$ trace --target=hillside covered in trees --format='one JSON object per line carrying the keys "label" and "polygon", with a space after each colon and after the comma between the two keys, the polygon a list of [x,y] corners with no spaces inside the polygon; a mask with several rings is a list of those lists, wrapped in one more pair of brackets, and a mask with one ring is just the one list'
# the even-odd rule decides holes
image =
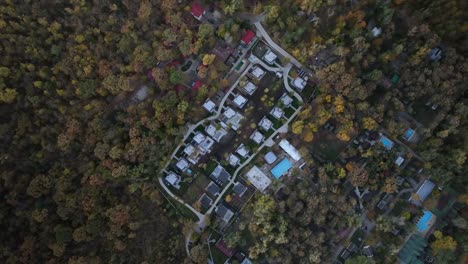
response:
{"label": "hillside covered in trees", "polygon": [[[466,91],[468,79],[466,3],[462,1],[415,1],[393,0],[344,1],[300,0],[270,1],[198,1],[216,11],[212,22],[198,21],[190,14],[190,2],[170,0],[114,1],[109,0],[33,1],[6,0],[0,3],[0,180],[1,263],[206,263],[206,251],[196,260],[187,257],[184,241],[190,216],[162,191],[157,181],[159,173],[189,125],[207,116],[201,104],[232,84],[227,76],[232,66],[217,58],[239,42],[242,33],[253,28],[246,16],[259,16],[274,40],[315,73],[311,81],[318,95],[306,103],[291,127],[294,140],[309,149],[318,138],[317,131],[332,120],[338,141],[348,143],[362,130],[376,130],[379,126],[395,137],[404,133],[404,128],[398,121],[403,112],[416,117],[425,103],[438,109],[437,115],[421,129],[422,142],[414,148],[424,160],[424,172],[440,185],[454,188],[460,195],[459,202],[466,205],[468,132]],[[324,263],[332,257],[334,248],[342,239],[340,232],[349,226],[359,227],[359,216],[351,212],[357,205],[356,200],[347,200],[344,183],[376,192],[394,193],[396,177],[386,175],[390,169],[400,170],[390,161],[393,154],[376,158],[370,150],[358,155],[369,159],[367,169],[358,168],[355,149],[344,154],[350,161],[347,167],[326,161],[314,163],[316,170],[305,179],[299,178],[284,183],[282,200],[271,194],[262,194],[254,198],[245,210],[240,230],[231,232],[226,239],[233,247],[240,245],[240,232],[248,232],[252,242],[247,251],[250,257],[270,263]],[[460,247],[443,248],[446,254],[463,251],[460,245],[466,240],[466,223],[458,225],[450,224],[445,233],[454,236]],[[428,60],[428,53],[436,47],[443,49],[443,59],[439,61]],[[396,252],[380,260],[394,264]],[[184,68],[194,69],[192,75],[186,74]]]}

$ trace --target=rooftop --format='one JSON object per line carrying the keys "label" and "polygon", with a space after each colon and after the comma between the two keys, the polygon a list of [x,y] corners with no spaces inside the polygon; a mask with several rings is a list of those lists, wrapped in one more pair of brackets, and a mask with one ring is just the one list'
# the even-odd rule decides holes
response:
{"label": "rooftop", "polygon": [[213,182],[211,181],[207,187],[206,186],[206,191],[212,196],[214,196],[218,194],[220,190],[220,187]]}
{"label": "rooftop", "polygon": [[247,186],[246,188],[242,183],[238,182],[234,185],[233,192],[237,194],[238,196],[242,196],[245,192],[247,190]]}
{"label": "rooftop", "polygon": [[236,113],[231,107],[227,107],[224,113],[224,116],[227,118],[232,118]]}
{"label": "rooftop", "polygon": [[401,166],[405,160],[402,156],[398,156],[399,157],[395,160],[395,164],[398,166]]}
{"label": "rooftop", "polygon": [[204,153],[209,152],[211,151],[211,147],[212,147],[214,143],[213,139],[212,139],[209,137],[205,137],[205,139],[201,142],[199,146],[200,148]]}
{"label": "rooftop", "polygon": [[250,139],[252,139],[255,143],[260,144],[264,139],[265,138],[263,134],[262,134],[256,130],[251,136]]}
{"label": "rooftop", "polygon": [[201,80],[197,80],[193,83],[192,84],[192,88],[193,90],[197,90],[203,86],[203,82]]}
{"label": "rooftop", "polygon": [[242,144],[237,148],[236,153],[238,153],[241,157],[245,157],[244,158],[248,156],[249,152],[247,148],[246,148],[244,144]]}
{"label": "rooftop", "polygon": [[247,172],[246,176],[247,178],[259,191],[263,192],[271,183],[271,179],[261,170],[256,166],[254,166]]}
{"label": "rooftop", "polygon": [[209,126],[205,128],[205,132],[209,135],[215,140],[218,142],[220,141],[223,136],[227,134],[227,131],[225,130],[221,127],[216,127],[212,124],[209,125]]}
{"label": "rooftop", "polygon": [[177,188],[181,187],[179,185],[179,184],[181,180],[181,177],[173,172],[170,172],[165,178],[166,181],[173,186]]}
{"label": "rooftop", "polygon": [[201,18],[205,12],[204,8],[198,3],[194,2],[191,7],[191,13],[196,19],[200,20]]}
{"label": "rooftop", "polygon": [[271,151],[267,153],[266,154],[264,157],[266,161],[268,164],[272,164],[277,160],[277,156]]}
{"label": "rooftop", "polygon": [[261,68],[257,66],[256,66],[252,68],[252,72],[251,72],[254,77],[258,79],[261,79],[265,73],[265,71]]}
{"label": "rooftop", "polygon": [[246,45],[249,45],[250,43],[255,37],[256,36],[254,32],[250,30],[247,30],[243,37],[242,36],[241,42]]}
{"label": "rooftop", "polygon": [[279,144],[280,147],[292,158],[296,161],[299,161],[301,158],[301,156],[296,148],[289,143],[290,142],[285,139],[282,139]]}
{"label": "rooftop", "polygon": [[199,132],[197,132],[194,136],[193,140],[198,144],[202,143],[205,139],[206,137],[203,133]]}
{"label": "rooftop", "polygon": [[235,254],[236,250],[227,246],[223,239],[220,239],[215,245],[215,247],[221,251],[222,253],[228,257],[232,257]]}
{"label": "rooftop", "polygon": [[245,104],[247,101],[247,99],[241,95],[240,94],[236,96],[235,97],[233,101],[239,108],[242,108]]}
{"label": "rooftop", "polygon": [[184,170],[188,169],[189,164],[187,160],[183,158],[182,158],[176,163],[176,167],[182,171],[186,171]]}
{"label": "rooftop", "polygon": [[218,163],[218,165],[213,171],[210,176],[211,178],[221,185],[225,184],[229,179],[231,175],[220,165]]}
{"label": "rooftop", "polygon": [[216,104],[212,101],[209,99],[203,104],[203,107],[209,112],[213,112],[215,110]]}
{"label": "rooftop", "polygon": [[273,52],[270,50],[268,50],[265,54],[263,58],[267,63],[272,64],[273,64],[276,59],[277,59],[277,55]]}
{"label": "rooftop", "polygon": [[233,217],[234,213],[232,211],[222,204],[221,205],[220,204],[216,210],[216,214],[226,222],[230,222],[228,221]]}
{"label": "rooftop", "polygon": [[284,111],[280,108],[275,106],[271,111],[270,114],[277,119],[279,119],[284,116]]}
{"label": "rooftop", "polygon": [[240,159],[237,155],[233,154],[232,153],[229,157],[229,164],[234,167],[238,165],[240,163]]}
{"label": "rooftop", "polygon": [[200,202],[200,204],[203,209],[207,209],[212,205],[213,201],[206,193],[203,193],[203,194],[199,200]]}
{"label": "rooftop", "polygon": [[293,100],[288,94],[284,93],[280,99],[281,103],[285,106],[288,107],[286,106],[292,105],[290,104],[294,101]]}
{"label": "rooftop", "polygon": [[243,86],[243,90],[250,95],[251,95],[256,91],[257,87],[256,85],[249,81]]}
{"label": "rooftop", "polygon": [[267,117],[265,117],[260,121],[259,126],[265,130],[266,131],[270,130],[273,126],[272,120],[271,122]]}
{"label": "rooftop", "polygon": [[413,198],[413,196],[408,200],[412,203],[416,205],[420,205],[431,193],[434,188],[435,188],[435,184],[431,181],[430,180],[426,180],[419,188],[415,194]]}
{"label": "rooftop", "polygon": [[294,79],[292,84],[297,88],[302,91],[305,87],[306,85],[306,81],[303,79],[299,77],[295,78],[297,79]]}

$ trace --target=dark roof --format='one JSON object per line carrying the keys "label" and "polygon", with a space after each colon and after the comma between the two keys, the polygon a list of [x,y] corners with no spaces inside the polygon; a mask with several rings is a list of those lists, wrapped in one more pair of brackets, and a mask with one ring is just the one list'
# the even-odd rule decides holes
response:
{"label": "dark roof", "polygon": [[253,31],[249,30],[248,29],[242,38],[241,41],[246,45],[247,45],[252,41],[255,36],[255,33]]}
{"label": "dark roof", "polygon": [[220,239],[215,245],[223,254],[229,257],[231,257],[235,254],[236,250],[227,246],[223,239]]}
{"label": "dark roof", "polygon": [[345,260],[350,256],[350,252],[345,249],[341,252],[340,257],[344,260]]}
{"label": "dark roof", "polygon": [[218,165],[215,169],[210,176],[214,181],[222,185],[226,183],[229,179],[230,175],[221,165]]}
{"label": "dark roof", "polygon": [[211,183],[206,187],[206,189],[209,194],[213,196],[219,193],[220,189],[220,187],[213,182],[209,182]]}
{"label": "dark roof", "polygon": [[362,248],[364,249],[362,250],[363,254],[367,256],[368,257],[373,257],[373,253],[372,249],[369,245]]}
{"label": "dark roof", "polygon": [[223,205],[221,203],[221,206],[220,204],[216,210],[216,214],[220,217],[224,217],[226,213],[227,213],[229,209]]}
{"label": "dark roof", "polygon": [[237,182],[233,189],[234,193],[235,193],[240,196],[242,196],[247,189],[247,187],[246,187],[242,184],[238,182],[238,184]]}
{"label": "dark roof", "polygon": [[207,209],[210,207],[213,201],[210,197],[205,194],[207,193],[204,193],[200,199],[200,201],[202,208]]}
{"label": "dark roof", "polygon": [[202,16],[205,11],[203,7],[198,3],[193,3],[191,7],[191,11],[192,15],[195,15],[193,16],[198,17]]}

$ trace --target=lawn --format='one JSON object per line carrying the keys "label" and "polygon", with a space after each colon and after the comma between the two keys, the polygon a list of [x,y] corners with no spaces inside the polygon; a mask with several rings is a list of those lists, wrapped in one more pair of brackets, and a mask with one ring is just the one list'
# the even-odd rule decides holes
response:
{"label": "lawn", "polygon": [[338,156],[344,149],[348,143],[338,139],[334,134],[328,131],[320,131],[315,134],[315,136],[311,146],[311,151],[322,158],[328,161],[335,161]]}
{"label": "lawn", "polygon": [[192,204],[196,202],[205,191],[205,189],[211,180],[207,176],[199,174],[198,175],[190,185],[187,190],[183,195],[182,197],[188,204]]}

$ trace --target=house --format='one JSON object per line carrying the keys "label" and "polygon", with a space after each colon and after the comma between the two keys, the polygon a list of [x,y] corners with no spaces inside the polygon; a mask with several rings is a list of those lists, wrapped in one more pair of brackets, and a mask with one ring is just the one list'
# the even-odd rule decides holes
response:
{"label": "house", "polygon": [[368,246],[364,246],[362,251],[364,255],[370,258],[374,257],[373,256],[373,252],[371,247],[369,246],[371,245],[366,245]]}
{"label": "house", "polygon": [[215,111],[216,105],[214,102],[209,99],[203,104],[203,106],[207,111],[211,113]]}
{"label": "house", "polygon": [[441,60],[442,56],[442,49],[440,47],[436,47],[436,48],[431,49],[428,54],[429,58],[433,61],[437,61]]}
{"label": "house", "polygon": [[232,153],[229,157],[229,165],[232,165],[230,166],[235,167],[240,164],[240,159],[237,155],[233,154]]}
{"label": "house", "polygon": [[258,66],[254,66],[252,69],[251,74],[258,80],[260,80],[266,73],[263,69]]}
{"label": "house", "polygon": [[273,126],[272,120],[271,122],[267,117],[265,117],[260,121],[259,126],[266,131],[270,130]]}
{"label": "house", "polygon": [[213,197],[219,194],[220,188],[219,186],[212,181],[208,184],[208,185],[205,190]]}
{"label": "house", "polygon": [[349,258],[350,254],[351,253],[347,250],[345,249],[341,252],[340,257],[344,260],[345,260]]}
{"label": "house", "polygon": [[290,157],[296,161],[299,161],[301,158],[301,156],[296,148],[289,143],[290,142],[285,139],[282,139],[279,144],[279,145]]}
{"label": "house", "polygon": [[380,36],[382,32],[382,29],[378,27],[374,27],[371,31],[373,36],[376,37]]}
{"label": "house", "polygon": [[264,61],[270,64],[273,64],[277,58],[277,55],[270,50],[268,50],[265,54],[263,58]]}
{"label": "house", "polygon": [[285,93],[281,96],[280,101],[285,107],[289,107],[293,101],[293,99],[287,94]]}
{"label": "house", "polygon": [[224,240],[222,239],[220,239],[215,245],[216,248],[220,251],[226,256],[230,258],[231,257],[236,253],[236,249],[228,247]]}
{"label": "house", "polygon": [[201,19],[206,12],[204,8],[198,3],[194,2],[191,6],[191,13],[197,20],[201,20]]}
{"label": "house", "polygon": [[265,161],[269,164],[273,164],[277,159],[277,156],[271,151],[267,153],[266,154],[264,157]]}
{"label": "house", "polygon": [[226,223],[230,221],[230,220],[234,215],[234,213],[232,211],[222,204],[220,205],[219,205],[215,212],[216,212],[216,215],[222,219],[222,220],[226,222]]}
{"label": "house", "polygon": [[198,132],[194,135],[193,140],[197,145],[202,143],[206,138],[206,137],[203,133],[199,132]]}
{"label": "house", "polygon": [[435,187],[435,185],[432,181],[428,180],[426,180],[419,188],[415,194],[410,197],[409,201],[415,205],[421,205],[422,202],[430,195],[432,191]]}
{"label": "house", "polygon": [[299,77],[298,77],[293,80],[292,85],[298,89],[298,90],[302,91],[305,87],[307,83],[305,80]]}
{"label": "house", "polygon": [[281,119],[283,117],[284,113],[284,111],[280,108],[275,106],[270,112],[271,115],[277,119]]}
{"label": "house", "polygon": [[203,86],[203,82],[200,80],[196,80],[196,81],[192,83],[192,90],[197,90]]}
{"label": "house", "polygon": [[181,177],[173,172],[170,172],[165,178],[166,181],[171,185],[177,189],[181,188],[180,187],[179,183],[181,182]]}
{"label": "house", "polygon": [[180,158],[176,164],[176,167],[183,172],[184,172],[188,169],[189,165],[188,161],[186,159],[182,158],[181,159]]}
{"label": "house", "polygon": [[247,172],[246,176],[247,178],[252,184],[254,186],[260,191],[262,192],[271,184],[271,180],[261,169],[256,166],[254,166]]}
{"label": "house", "polygon": [[241,120],[243,119],[243,116],[239,113],[235,111],[230,107],[227,107],[224,113],[223,112],[224,118],[222,118],[223,123],[224,122],[228,125],[235,131],[239,129]]}
{"label": "house", "polygon": [[219,142],[223,136],[225,136],[227,133],[228,132],[221,127],[216,127],[212,124],[209,125],[209,126],[205,128],[205,132],[210,136],[216,141]]}
{"label": "house", "polygon": [[209,137],[205,137],[205,139],[199,144],[199,148],[202,153],[203,154],[211,152],[211,149],[214,144],[214,140],[213,139]]}
{"label": "house", "polygon": [[401,166],[405,160],[402,156],[398,156],[396,160],[395,159],[395,163],[397,166]]}
{"label": "house", "polygon": [[237,148],[236,153],[238,153],[241,157],[246,158],[248,156],[249,152],[249,150],[244,146],[246,145],[242,144]]}
{"label": "house", "polygon": [[245,187],[242,183],[238,182],[234,185],[233,192],[239,196],[240,197],[246,192],[247,188],[248,187]]}
{"label": "house", "polygon": [[249,81],[243,86],[243,90],[250,95],[251,95],[256,91],[257,87],[256,85]]}
{"label": "house", "polygon": [[206,193],[203,193],[203,194],[199,200],[200,204],[203,209],[207,209],[212,205],[213,201]]}
{"label": "house", "polygon": [[192,145],[188,145],[184,148],[184,152],[187,156],[186,155],[187,160],[193,164],[197,164],[200,158],[200,151],[193,146]]}
{"label": "house", "polygon": [[256,35],[253,31],[249,30],[247,30],[245,34],[243,36],[241,40],[241,44],[245,46],[248,46],[252,41],[255,37]]}
{"label": "house", "polygon": [[235,96],[234,101],[233,99],[234,104],[240,108],[244,108],[242,107],[246,104],[247,100],[246,98],[239,94],[240,95]]}
{"label": "house", "polygon": [[211,179],[219,185],[221,186],[228,182],[231,175],[220,165],[218,163],[218,165],[213,171],[210,176]]}
{"label": "house", "polygon": [[257,131],[254,131],[250,137],[250,139],[252,139],[255,143],[260,144],[264,139],[264,138],[263,134],[262,134],[256,130]]}

